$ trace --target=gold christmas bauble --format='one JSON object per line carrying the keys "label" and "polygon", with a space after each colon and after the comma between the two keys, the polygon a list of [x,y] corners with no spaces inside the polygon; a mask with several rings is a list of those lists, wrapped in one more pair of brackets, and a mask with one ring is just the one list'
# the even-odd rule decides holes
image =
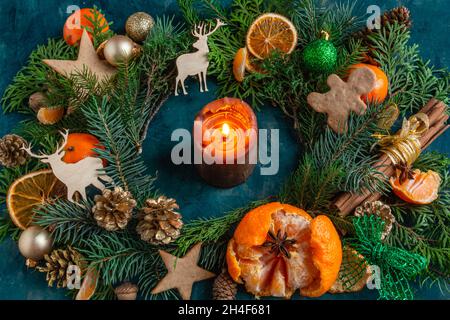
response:
{"label": "gold christmas bauble", "polygon": [[50,253],[52,249],[53,241],[50,233],[41,227],[37,226],[31,226],[24,230],[20,236],[18,243],[20,253],[26,258],[34,261],[38,261],[44,258],[45,255]]}
{"label": "gold christmas bauble", "polygon": [[103,50],[103,54],[106,60],[113,66],[117,66],[121,63],[127,62],[132,59],[138,55],[140,51],[140,47],[129,38],[125,36],[121,35],[117,35],[109,39],[104,46]]}
{"label": "gold christmas bauble", "polygon": [[145,41],[147,37],[154,25],[154,19],[148,14],[144,12],[136,12],[128,18],[125,26],[127,35],[132,39],[137,42],[141,42]]}

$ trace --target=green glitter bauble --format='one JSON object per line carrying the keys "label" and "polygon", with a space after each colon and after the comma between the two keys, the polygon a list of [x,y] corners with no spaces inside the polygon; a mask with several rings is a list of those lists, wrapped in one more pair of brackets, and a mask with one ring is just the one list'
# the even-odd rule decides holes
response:
{"label": "green glitter bauble", "polygon": [[314,41],[305,47],[302,56],[303,64],[306,69],[311,72],[316,73],[325,73],[332,72],[336,65],[337,59],[337,51],[334,45],[329,41],[323,39],[319,39]]}

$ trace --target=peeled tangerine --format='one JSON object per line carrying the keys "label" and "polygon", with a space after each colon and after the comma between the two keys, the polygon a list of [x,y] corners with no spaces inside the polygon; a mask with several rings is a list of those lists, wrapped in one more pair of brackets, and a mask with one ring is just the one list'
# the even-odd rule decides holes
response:
{"label": "peeled tangerine", "polygon": [[413,171],[412,178],[402,182],[399,176],[390,178],[390,182],[394,193],[400,198],[408,203],[417,204],[429,204],[438,198],[438,193],[441,181],[439,174],[431,170],[423,172],[417,169]]}
{"label": "peeled tangerine", "polygon": [[323,215],[319,215],[314,219],[303,210],[290,205],[274,202],[259,207],[249,212],[241,221],[228,245],[226,258],[230,275],[234,281],[245,284],[246,290],[256,296],[272,296],[290,298],[296,290],[300,289],[302,295],[310,297],[317,297],[327,292],[336,280],[342,260],[342,246],[338,233],[329,218]]}

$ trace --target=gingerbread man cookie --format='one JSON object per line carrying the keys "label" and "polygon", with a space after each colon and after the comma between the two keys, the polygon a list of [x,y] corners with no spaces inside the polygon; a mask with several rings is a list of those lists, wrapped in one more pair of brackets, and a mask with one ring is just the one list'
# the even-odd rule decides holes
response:
{"label": "gingerbread man cookie", "polygon": [[337,133],[341,134],[347,132],[348,126],[347,122],[351,111],[363,116],[367,108],[366,104],[361,100],[361,96],[372,91],[376,84],[376,76],[374,72],[367,68],[361,68],[352,72],[347,82],[345,82],[335,74],[330,75],[327,80],[327,83],[330,88],[329,92],[323,94],[317,93],[312,93],[308,95],[307,100],[309,104],[315,111],[327,114],[328,119],[327,122],[331,129]]}

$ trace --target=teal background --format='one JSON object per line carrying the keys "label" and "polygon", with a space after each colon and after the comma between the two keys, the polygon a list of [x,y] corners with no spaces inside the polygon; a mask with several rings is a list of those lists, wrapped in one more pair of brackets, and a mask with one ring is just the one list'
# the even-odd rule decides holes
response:
{"label": "teal background", "polygon": [[[207,103],[215,98],[213,78],[209,81],[211,92],[204,94],[199,94],[196,82],[189,82],[189,96],[171,97],[161,110],[152,124],[145,146],[144,158],[151,172],[158,172],[157,187],[166,195],[177,198],[186,221],[198,217],[218,216],[231,209],[241,206],[250,201],[277,194],[282,184],[296,166],[299,153],[291,132],[290,125],[278,109],[266,105],[257,115],[259,127],[269,129],[280,129],[280,157],[281,167],[277,176],[259,176],[258,168],[246,184],[227,190],[215,189],[204,184],[191,166],[178,167],[171,164],[170,152],[175,142],[170,141],[171,132],[177,128],[191,129],[195,114]],[[29,54],[37,44],[45,43],[47,38],[62,36],[62,27],[67,17],[66,10],[68,5],[75,4],[81,7],[90,7],[95,4],[104,10],[108,19],[114,22],[113,29],[119,33],[123,33],[124,22],[129,15],[137,11],[145,11],[153,15],[180,15],[175,0],[111,0],[107,1],[39,0],[0,0],[0,93],[2,93],[15,74],[26,61]],[[406,5],[412,12],[414,22],[412,40],[420,45],[423,56],[439,67],[449,67],[449,30],[450,12],[447,0],[424,0],[394,1],[366,0],[358,2],[358,12],[364,13],[368,5],[375,4],[379,5],[383,11],[400,4]],[[48,288],[45,281],[45,275],[25,269],[23,257],[18,252],[16,243],[7,239],[0,247],[0,299],[66,299],[66,291]],[[24,116],[15,114],[4,115],[0,113],[0,136],[9,133]],[[441,293],[437,287],[419,289],[416,285],[416,299],[449,299],[448,295]],[[360,293],[349,295],[324,295],[321,299],[375,299],[377,293],[366,290]],[[211,295],[211,282],[206,281],[195,285],[192,299],[209,299]],[[450,136],[448,132],[429,148],[450,154],[450,148],[447,142]],[[241,292],[239,298],[251,298]],[[321,1],[325,4],[335,1]]]}

